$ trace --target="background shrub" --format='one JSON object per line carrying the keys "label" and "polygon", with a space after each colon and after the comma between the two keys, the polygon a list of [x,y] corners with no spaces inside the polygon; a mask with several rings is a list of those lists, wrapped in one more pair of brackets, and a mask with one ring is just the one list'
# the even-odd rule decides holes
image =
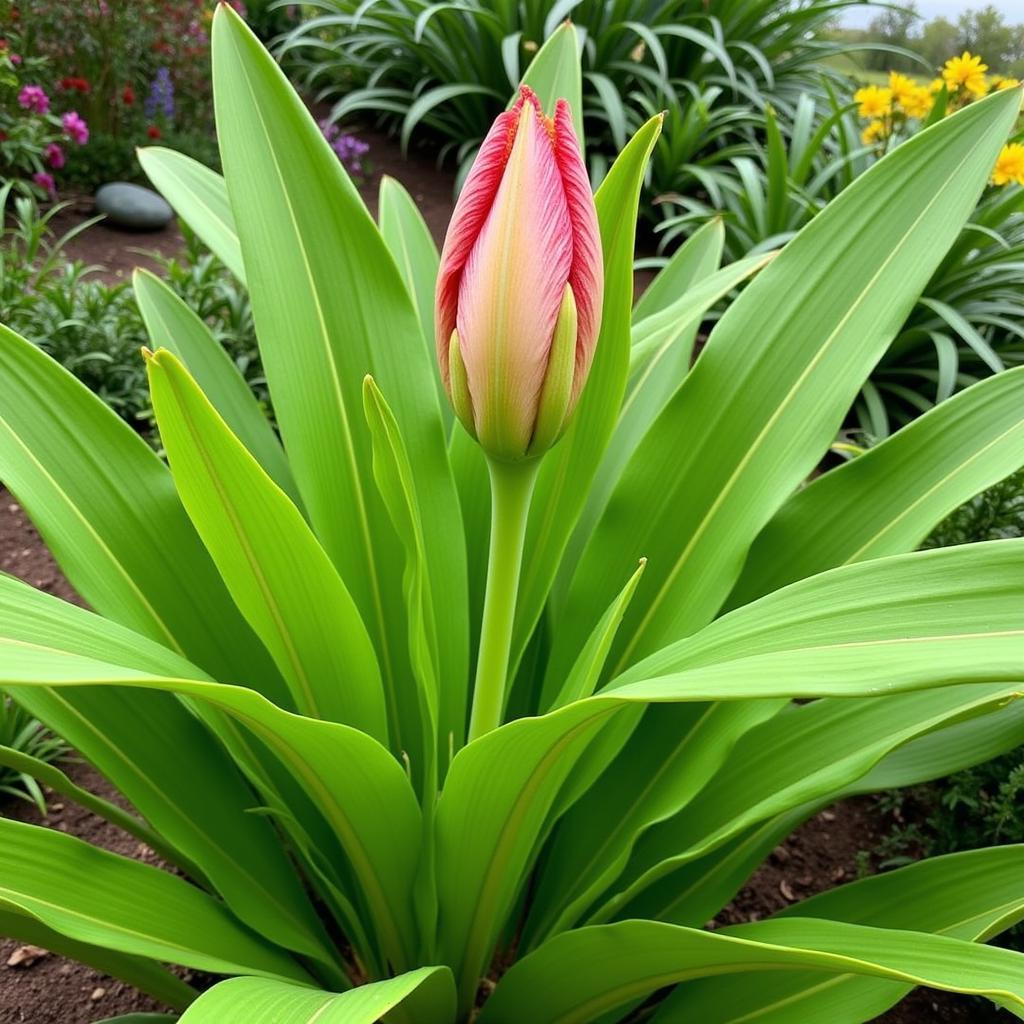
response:
{"label": "background shrub", "polygon": [[822,57],[842,51],[846,44],[822,38],[821,29],[848,3],[812,0],[796,5],[780,0],[722,0],[710,11],[702,0],[585,0],[495,5],[473,0],[455,5],[431,5],[419,0],[389,0],[368,6],[355,0],[318,0],[301,5],[306,19],[285,38],[278,51],[316,97],[336,100],[331,116],[336,122],[354,117],[379,119],[407,145],[415,135],[431,139],[464,170],[494,116],[502,109],[533,54],[564,18],[571,18],[582,40],[584,68],[584,116],[593,177],[602,176],[609,154],[616,153],[645,119],[665,109],[665,129],[652,158],[650,196],[681,189],[700,177],[694,168],[719,164],[749,150],[769,100],[788,118],[799,93],[820,87]]}
{"label": "background shrub", "polygon": [[[68,239],[91,223],[55,239],[49,226],[60,205],[41,216],[33,199],[14,199],[12,224],[0,234],[0,320],[34,342],[76,376],[136,428],[148,434],[153,428],[145,370],[140,350],[148,338],[129,283],[108,283],[98,275],[101,269],[66,259],[61,252]],[[168,259],[154,255],[169,286],[201,316],[229,352],[261,400],[267,401],[248,297],[222,265],[186,231],[186,250],[180,257]],[[0,214],[5,208],[0,194]]]}

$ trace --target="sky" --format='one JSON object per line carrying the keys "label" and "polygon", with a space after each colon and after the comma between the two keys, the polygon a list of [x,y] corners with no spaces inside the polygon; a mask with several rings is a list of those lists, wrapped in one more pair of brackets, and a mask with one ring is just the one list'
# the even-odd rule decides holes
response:
{"label": "sky", "polygon": [[[1024,23],[1024,0],[917,0],[916,8],[925,19],[941,16],[953,21],[966,9],[983,7],[990,3],[1001,11],[1010,23]],[[842,20],[843,24],[849,27],[865,27],[876,12],[866,7],[852,9],[846,13]]]}

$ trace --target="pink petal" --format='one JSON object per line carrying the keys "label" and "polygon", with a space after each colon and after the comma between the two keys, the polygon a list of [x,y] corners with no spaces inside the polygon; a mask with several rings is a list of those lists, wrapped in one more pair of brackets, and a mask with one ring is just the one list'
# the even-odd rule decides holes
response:
{"label": "pink petal", "polygon": [[521,99],[514,107],[498,116],[484,140],[463,186],[450,221],[441,256],[435,303],[435,339],[443,380],[448,384],[448,349],[451,333],[455,326],[459,282],[466,262],[494,201],[515,137],[522,105]]}
{"label": "pink petal", "polygon": [[589,371],[600,328],[603,298],[603,263],[601,242],[594,201],[568,103],[561,98],[557,103],[554,120],[555,155],[562,178],[572,227],[573,251],[569,280],[576,302],[579,322],[573,397],[569,407],[571,411]]}
{"label": "pink petal", "polygon": [[491,207],[466,263],[457,295],[457,324],[479,438],[487,450],[516,458],[526,451],[532,435],[557,315],[573,260],[572,226],[563,180],[555,154],[554,130],[532,93],[524,92],[523,113]]}

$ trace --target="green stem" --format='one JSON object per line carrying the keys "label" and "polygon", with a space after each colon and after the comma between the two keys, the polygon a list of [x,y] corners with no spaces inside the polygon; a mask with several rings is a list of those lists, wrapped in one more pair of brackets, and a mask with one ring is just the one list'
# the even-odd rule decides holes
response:
{"label": "green stem", "polygon": [[540,460],[507,463],[488,458],[491,487],[491,525],[488,570],[469,735],[470,742],[498,727],[501,722],[521,565],[529,509]]}

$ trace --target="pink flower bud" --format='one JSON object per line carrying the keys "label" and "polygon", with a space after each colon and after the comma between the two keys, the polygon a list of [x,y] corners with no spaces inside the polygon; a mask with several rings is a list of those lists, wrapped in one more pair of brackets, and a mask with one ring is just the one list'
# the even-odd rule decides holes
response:
{"label": "pink flower bud", "polygon": [[438,357],[443,380],[460,421],[490,455],[509,460],[540,455],[556,441],[566,427],[589,372],[600,326],[603,288],[602,252],[594,202],[567,102],[558,100],[553,118],[546,117],[535,94],[524,86],[515,107],[498,116],[482,145],[461,192],[445,239],[436,291],[435,324]]}

